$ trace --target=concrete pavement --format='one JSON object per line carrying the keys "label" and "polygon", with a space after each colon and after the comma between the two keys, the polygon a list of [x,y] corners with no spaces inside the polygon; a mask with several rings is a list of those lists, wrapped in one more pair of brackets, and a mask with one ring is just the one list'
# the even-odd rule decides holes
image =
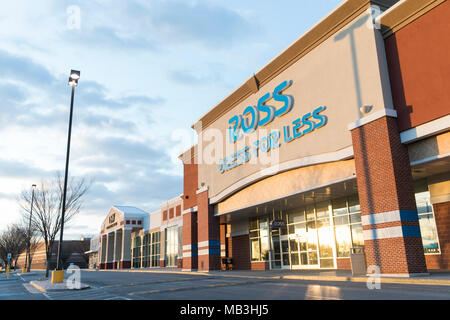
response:
{"label": "concrete pavement", "polygon": [[[144,269],[133,269],[111,270],[88,270],[86,271],[115,272],[150,273],[161,274],[178,274],[223,277],[257,279],[272,279],[321,281],[366,282],[374,277],[364,276],[352,276],[351,271],[341,270],[281,270],[259,271],[244,270],[228,271],[211,271],[207,272],[195,271],[184,271],[178,268],[148,268]],[[432,272],[428,275],[408,278],[394,277],[379,277],[380,283],[418,284],[423,285],[435,285],[450,286],[450,271],[448,272]]]}
{"label": "concrete pavement", "polygon": [[[16,280],[0,281],[0,299],[19,300],[27,299],[46,300],[195,300],[316,300],[358,300],[363,299],[372,300],[401,299],[424,300],[450,300],[450,288],[445,285],[390,283],[382,283],[379,289],[370,289],[365,282],[323,280],[325,275],[321,275],[321,281],[306,279],[295,279],[297,272],[288,271],[282,272],[252,272],[243,271],[202,273],[190,272],[183,272],[174,269],[169,272],[161,270],[117,271],[81,271],[81,281],[87,284],[92,288],[85,290],[72,290],[40,292],[28,283],[43,278],[45,272],[33,272],[33,274],[15,275]],[[349,274],[334,272],[327,275],[333,279],[337,277],[345,278]],[[316,272],[307,272],[310,277],[317,276]],[[430,275],[443,278],[447,275]]]}

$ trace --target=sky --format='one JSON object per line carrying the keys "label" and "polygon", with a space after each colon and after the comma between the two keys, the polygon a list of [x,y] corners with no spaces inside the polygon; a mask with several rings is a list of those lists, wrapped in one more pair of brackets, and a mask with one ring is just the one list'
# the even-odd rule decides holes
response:
{"label": "sky", "polygon": [[3,2],[0,14],[0,230],[20,220],[19,196],[21,191],[52,177],[58,172],[64,173],[71,88],[67,85],[70,69],[81,70],[81,78],[75,92],[75,97],[69,173],[70,177],[85,177],[94,181],[79,214],[64,229],[64,240],[97,235],[102,222],[113,205],[130,205],[149,212],[159,209],[162,202],[181,195],[183,168],[178,156],[196,142],[196,136],[191,125],[343,2],[338,0],[244,0],[42,0],[36,1],[16,0]]}

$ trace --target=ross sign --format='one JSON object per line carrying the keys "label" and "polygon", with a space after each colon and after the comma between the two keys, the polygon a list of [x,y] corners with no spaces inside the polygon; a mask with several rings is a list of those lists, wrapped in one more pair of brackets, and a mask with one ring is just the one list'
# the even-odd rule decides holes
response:
{"label": "ross sign", "polygon": [[[328,120],[327,116],[320,114],[326,110],[326,106],[320,106],[311,111],[301,115],[290,124],[284,125],[282,129],[278,129],[274,130],[269,134],[254,141],[251,145],[247,145],[241,149],[219,161],[218,170],[220,174],[222,174],[248,162],[253,158],[257,158],[263,153],[267,153],[282,146],[298,139],[318,129],[327,125]],[[234,143],[245,135],[255,132],[258,127],[264,126],[274,121],[274,119],[282,116],[291,111],[294,105],[294,101],[292,97],[281,93],[292,85],[293,81],[285,81],[276,87],[273,93],[268,93],[259,99],[257,106],[250,106],[245,109],[242,115],[235,115],[229,121],[229,135],[230,143]],[[276,101],[284,103],[283,107],[275,110],[275,107],[264,104],[272,98]]]}
{"label": "ross sign", "polygon": [[[259,127],[264,126],[272,122],[275,118],[280,117],[292,110],[294,102],[291,96],[282,94],[282,92],[291,86],[293,81],[285,81],[276,87],[273,93],[267,93],[258,100],[257,106],[248,106],[244,111],[242,115],[234,115],[229,121],[230,126],[229,129],[230,134],[229,135],[230,143],[233,143],[242,138],[244,134],[248,134],[254,132]],[[266,102],[273,98],[276,101],[284,103],[283,107],[277,110],[272,106],[266,105]],[[250,117],[252,122],[248,121]],[[249,115],[246,119],[245,117]]]}
{"label": "ross sign", "polygon": [[286,228],[286,224],[284,220],[281,220],[277,219],[279,220],[272,220],[270,223],[270,227],[273,229],[280,229],[278,228],[284,229]]}

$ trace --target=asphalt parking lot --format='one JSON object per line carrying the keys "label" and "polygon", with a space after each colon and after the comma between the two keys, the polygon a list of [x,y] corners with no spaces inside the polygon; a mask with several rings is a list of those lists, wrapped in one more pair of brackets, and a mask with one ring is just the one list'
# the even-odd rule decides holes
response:
{"label": "asphalt parking lot", "polygon": [[430,285],[395,284],[381,283],[381,289],[368,289],[366,283],[293,280],[289,279],[253,278],[227,276],[163,273],[100,271],[81,271],[81,282],[89,285],[91,289],[79,290],[49,291],[42,293],[28,283],[43,277],[44,272],[35,272],[23,275],[12,274],[10,281],[0,277],[0,300],[147,300],[294,300],[405,300],[450,300],[450,286]]}

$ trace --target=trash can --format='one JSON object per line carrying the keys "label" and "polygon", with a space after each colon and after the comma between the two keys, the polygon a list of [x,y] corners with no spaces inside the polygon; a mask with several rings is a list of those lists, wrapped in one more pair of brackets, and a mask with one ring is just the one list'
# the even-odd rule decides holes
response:
{"label": "trash can", "polygon": [[365,256],[364,249],[363,247],[352,247],[350,253],[351,266],[352,270],[352,274],[353,276],[358,275],[366,275],[367,271],[366,270]]}

